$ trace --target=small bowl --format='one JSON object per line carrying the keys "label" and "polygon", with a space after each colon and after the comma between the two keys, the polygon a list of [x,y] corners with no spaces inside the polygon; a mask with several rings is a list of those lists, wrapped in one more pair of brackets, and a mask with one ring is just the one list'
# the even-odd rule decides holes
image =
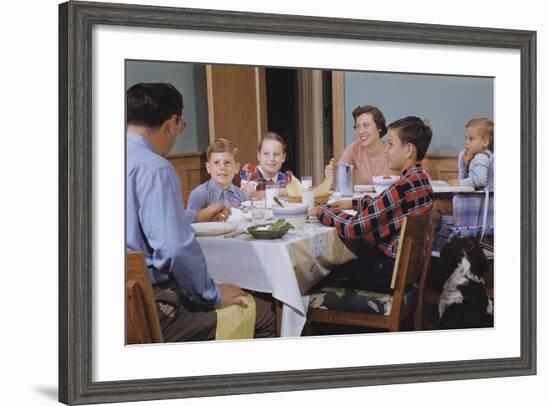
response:
{"label": "small bowl", "polygon": [[374,186],[388,186],[392,184],[399,179],[399,176],[391,175],[386,175],[382,176],[374,176],[373,178],[373,182]]}
{"label": "small bowl", "polygon": [[288,203],[282,208],[274,205],[272,208],[273,218],[277,220],[277,219],[284,218],[287,222],[291,224],[297,228],[302,228],[306,221],[308,209],[308,205],[303,203]]}
{"label": "small bowl", "polygon": [[271,230],[258,230],[259,227],[263,227],[263,225],[256,225],[247,228],[248,232],[256,239],[264,239],[268,240],[282,238],[288,231],[288,229],[276,230],[275,231]]}

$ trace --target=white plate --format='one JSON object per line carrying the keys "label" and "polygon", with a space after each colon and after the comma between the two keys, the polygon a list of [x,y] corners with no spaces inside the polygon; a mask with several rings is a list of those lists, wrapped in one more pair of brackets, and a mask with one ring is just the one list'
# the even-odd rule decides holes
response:
{"label": "white plate", "polygon": [[374,192],[375,190],[374,186],[372,185],[355,185],[354,187],[354,191],[357,192]]}
{"label": "white plate", "polygon": [[236,230],[236,226],[233,224],[221,222],[204,222],[200,223],[193,223],[191,224],[195,231],[197,236],[210,236],[221,235],[229,233]]}

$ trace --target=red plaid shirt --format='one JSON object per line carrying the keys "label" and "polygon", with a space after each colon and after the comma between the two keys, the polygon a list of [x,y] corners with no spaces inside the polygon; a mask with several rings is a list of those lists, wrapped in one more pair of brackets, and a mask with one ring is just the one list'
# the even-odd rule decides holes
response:
{"label": "red plaid shirt", "polygon": [[362,239],[369,243],[376,244],[383,253],[391,257],[396,257],[401,225],[404,218],[409,214],[421,214],[431,211],[433,203],[433,194],[428,175],[421,166],[417,164],[404,170],[398,180],[375,198],[368,197],[353,200],[353,209],[357,211],[357,215],[350,215],[339,209],[332,209],[326,206],[320,206],[317,215],[322,224],[335,227],[340,237],[352,240]]}

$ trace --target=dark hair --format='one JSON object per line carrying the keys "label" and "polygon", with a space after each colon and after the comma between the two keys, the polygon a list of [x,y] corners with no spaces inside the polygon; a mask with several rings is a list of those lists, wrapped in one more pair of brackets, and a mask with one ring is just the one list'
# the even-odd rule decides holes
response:
{"label": "dark hair", "polygon": [[390,124],[387,128],[396,130],[399,137],[402,143],[410,143],[414,145],[417,151],[416,161],[421,161],[424,157],[430,144],[432,136],[432,131],[429,125],[423,120],[418,117],[413,116],[409,116],[395,121]]}
{"label": "dark hair", "polygon": [[354,127],[355,129],[355,124],[358,117],[363,114],[371,114],[374,121],[377,127],[380,131],[380,138],[384,136],[387,132],[387,130],[385,118],[381,110],[374,106],[365,105],[363,106],[359,106],[354,109],[352,113],[354,120]]}
{"label": "dark hair", "polygon": [[151,128],[158,128],[168,119],[173,115],[181,116],[183,108],[183,102],[181,93],[172,85],[168,83],[139,83],[134,85],[127,90],[127,124],[131,124],[143,126]]}
{"label": "dark hair", "polygon": [[214,142],[210,144],[207,150],[207,160],[210,160],[211,153],[221,153],[226,152],[231,153],[236,161],[238,160],[238,156],[239,152],[237,148],[232,141],[222,138],[218,138]]}
{"label": "dark hair", "polygon": [[282,145],[283,149],[283,153],[286,153],[286,144],[283,138],[278,134],[274,132],[268,132],[262,139],[258,146],[258,152],[261,152],[262,145],[264,140],[273,140],[278,142]]}

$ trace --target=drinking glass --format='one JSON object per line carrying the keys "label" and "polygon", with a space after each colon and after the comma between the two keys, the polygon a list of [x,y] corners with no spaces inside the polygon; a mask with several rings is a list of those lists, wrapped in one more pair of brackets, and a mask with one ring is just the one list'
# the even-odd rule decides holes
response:
{"label": "drinking glass", "polygon": [[251,210],[252,220],[255,222],[261,222],[264,218],[266,209],[265,206],[265,201],[262,197],[256,196],[252,197],[251,198]]}
{"label": "drinking glass", "polygon": [[279,185],[275,184],[271,185],[266,185],[265,192],[265,204],[266,208],[272,208],[272,207],[274,203],[274,197],[278,197],[279,193]]}
{"label": "drinking glass", "polygon": [[305,176],[301,177],[301,183],[302,189],[309,190],[312,186],[312,177],[310,176]]}
{"label": "drinking glass", "polygon": [[310,190],[304,190],[306,189],[302,190],[302,203],[306,204],[308,205],[308,209],[315,207],[314,196],[314,191]]}

